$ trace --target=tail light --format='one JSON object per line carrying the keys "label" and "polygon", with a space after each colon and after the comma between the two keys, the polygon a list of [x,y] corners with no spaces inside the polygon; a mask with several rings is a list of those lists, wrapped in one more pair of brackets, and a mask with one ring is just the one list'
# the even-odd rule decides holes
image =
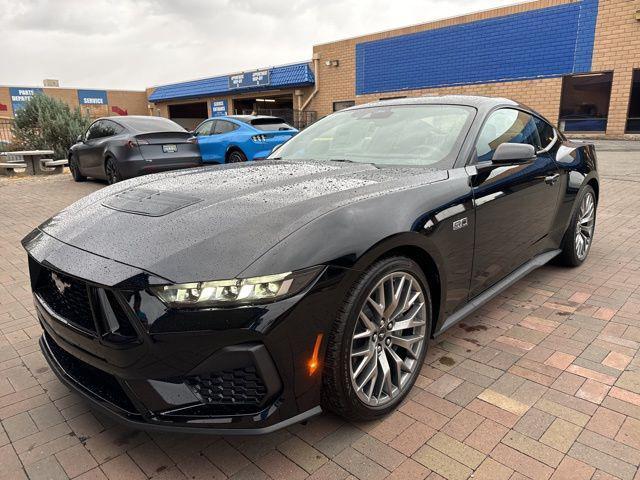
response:
{"label": "tail light", "polygon": [[257,142],[263,142],[267,141],[267,137],[265,135],[259,134],[260,135],[255,135],[251,137],[252,141]]}
{"label": "tail light", "polygon": [[150,144],[150,142],[146,140],[138,138],[136,138],[128,140],[127,145],[128,148],[137,148],[141,146],[139,145],[146,145]]}

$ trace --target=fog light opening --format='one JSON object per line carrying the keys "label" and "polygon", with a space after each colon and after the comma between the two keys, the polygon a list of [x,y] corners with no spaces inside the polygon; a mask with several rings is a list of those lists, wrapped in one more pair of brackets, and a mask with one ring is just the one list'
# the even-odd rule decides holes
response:
{"label": "fog light opening", "polygon": [[319,352],[323,337],[323,333],[319,333],[316,338],[314,346],[312,355],[307,364],[309,376],[313,376],[320,366],[318,358]]}

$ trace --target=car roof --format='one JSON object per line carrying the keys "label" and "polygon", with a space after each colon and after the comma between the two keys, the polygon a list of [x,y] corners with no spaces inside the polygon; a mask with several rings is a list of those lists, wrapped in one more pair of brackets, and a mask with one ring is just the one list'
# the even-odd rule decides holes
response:
{"label": "car roof", "polygon": [[279,117],[274,116],[262,115],[229,115],[227,116],[213,117],[219,119],[229,119],[239,121],[245,123],[251,124],[253,120],[263,119],[274,120],[285,122],[285,120]]}
{"label": "car roof", "polygon": [[492,108],[496,106],[521,106],[528,109],[526,106],[507,98],[499,97],[477,96],[467,95],[427,95],[429,96],[412,97],[384,100],[369,103],[350,107],[348,110],[376,106],[399,105],[415,105],[444,104],[469,106],[477,108]]}
{"label": "car roof", "polygon": [[[165,125],[171,123],[182,129],[182,127],[178,124],[169,118],[147,115],[128,115],[124,116],[119,116],[101,117],[95,120],[106,120],[113,121],[129,129],[140,132],[146,133],[148,129],[140,129],[139,125],[135,125],[135,121],[142,121],[150,123],[154,123]],[[134,125],[131,124],[133,120]]]}

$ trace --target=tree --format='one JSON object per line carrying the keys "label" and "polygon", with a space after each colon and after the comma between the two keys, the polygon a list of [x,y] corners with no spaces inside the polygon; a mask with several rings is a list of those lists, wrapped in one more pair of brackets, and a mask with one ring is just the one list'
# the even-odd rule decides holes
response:
{"label": "tree", "polygon": [[75,143],[78,136],[84,133],[91,121],[90,117],[82,113],[80,108],[71,109],[68,105],[60,100],[41,94],[36,94],[27,103],[24,108],[16,112],[12,130],[14,138],[13,145],[23,149],[49,149],[54,150],[56,159],[61,158],[66,158],[69,147]]}

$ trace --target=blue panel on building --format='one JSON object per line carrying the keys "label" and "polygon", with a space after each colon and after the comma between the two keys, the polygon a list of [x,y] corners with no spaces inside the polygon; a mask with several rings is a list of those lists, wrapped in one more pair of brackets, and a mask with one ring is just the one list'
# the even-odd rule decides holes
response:
{"label": "blue panel on building", "polygon": [[107,105],[108,103],[107,92],[103,90],[78,90],[78,99],[80,105]]}
{"label": "blue panel on building", "polygon": [[149,101],[162,101],[214,95],[218,96],[230,93],[236,93],[240,91],[264,90],[268,88],[281,88],[313,85],[315,82],[313,73],[307,63],[280,66],[262,70],[259,72],[268,71],[267,75],[258,81],[253,81],[253,72],[248,72],[249,78],[238,87],[232,86],[230,78],[237,75],[228,75],[157,87],[149,97]]}
{"label": "blue panel on building", "polygon": [[10,87],[9,91],[11,99],[12,105],[12,109],[14,113],[24,108],[29,100],[35,95],[44,93],[42,88],[20,87]]}
{"label": "blue panel on building", "polygon": [[228,107],[227,100],[224,99],[220,100],[215,100],[211,102],[211,116],[214,117],[220,116],[224,116],[228,114]]}
{"label": "blue panel on building", "polygon": [[524,12],[516,14],[362,43],[356,45],[356,94],[363,94],[469,84],[551,77],[590,70],[599,0],[583,0],[578,2]]}

